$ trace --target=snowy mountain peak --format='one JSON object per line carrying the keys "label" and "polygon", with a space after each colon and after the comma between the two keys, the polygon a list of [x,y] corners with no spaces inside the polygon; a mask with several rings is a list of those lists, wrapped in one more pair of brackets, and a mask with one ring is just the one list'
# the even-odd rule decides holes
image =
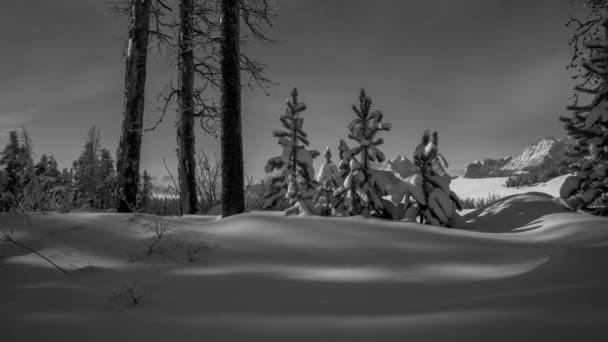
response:
{"label": "snowy mountain peak", "polygon": [[465,169],[464,178],[479,178],[509,176],[515,173],[528,170],[539,167],[548,163],[560,163],[566,159],[565,151],[568,143],[567,138],[562,139],[546,136],[536,141],[527,147],[521,152],[512,157],[496,159],[486,159],[468,164]]}
{"label": "snowy mountain peak", "polygon": [[396,157],[388,160],[380,164],[375,164],[371,166],[375,169],[389,171],[390,171],[402,178],[406,178],[418,171],[418,169],[413,162],[403,155],[400,155]]}
{"label": "snowy mountain peak", "polygon": [[543,164],[550,161],[558,163],[566,159],[565,150],[566,144],[562,141],[552,137],[543,137],[523,150],[522,152],[515,156],[513,158],[508,164],[501,168],[501,170],[510,171],[519,171],[541,166]]}

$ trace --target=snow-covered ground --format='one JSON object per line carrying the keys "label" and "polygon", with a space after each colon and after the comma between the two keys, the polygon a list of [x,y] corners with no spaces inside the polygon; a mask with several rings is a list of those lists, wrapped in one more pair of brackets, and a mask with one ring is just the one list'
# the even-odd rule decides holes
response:
{"label": "snow-covered ground", "polygon": [[[0,225],[14,228],[16,240],[37,250],[71,272],[67,277],[32,253],[13,245],[0,244],[0,335],[2,341],[438,341],[550,341],[601,340],[608,330],[608,219],[564,212],[548,196],[529,194],[502,199],[487,208],[467,214],[465,229],[450,229],[363,218],[282,217],[280,213],[255,212],[220,220],[212,216],[190,216],[166,219],[172,228],[167,237],[174,242],[204,240],[213,247],[200,261],[130,262],[128,255],[144,249],[152,217],[110,213],[31,214],[32,226],[21,216],[0,215]],[[143,295],[140,305],[131,306],[107,299],[134,280]]]}
{"label": "snow-covered ground", "polygon": [[454,191],[460,198],[487,198],[489,195],[494,194],[499,197],[504,197],[516,194],[520,194],[530,192],[542,192],[554,197],[559,196],[559,191],[561,186],[568,175],[565,175],[555,178],[545,183],[540,183],[534,186],[517,188],[508,188],[504,185],[509,177],[499,177],[472,179],[461,177],[453,179],[450,185],[450,189]]}

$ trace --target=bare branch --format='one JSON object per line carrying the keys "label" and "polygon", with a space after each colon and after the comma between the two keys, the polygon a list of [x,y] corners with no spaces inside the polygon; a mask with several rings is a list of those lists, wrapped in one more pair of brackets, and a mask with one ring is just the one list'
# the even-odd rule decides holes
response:
{"label": "bare branch", "polygon": [[12,229],[8,230],[7,231],[4,227],[0,227],[0,242],[11,243],[37,255],[49,263],[60,271],[66,275],[68,275],[68,272],[59,266],[51,260],[37,251],[19,242],[14,239],[14,233]]}
{"label": "bare branch", "polygon": [[163,158],[163,163],[165,167],[165,168],[172,180],[174,187],[172,190],[179,195],[179,188],[175,179],[168,167],[165,158]]}

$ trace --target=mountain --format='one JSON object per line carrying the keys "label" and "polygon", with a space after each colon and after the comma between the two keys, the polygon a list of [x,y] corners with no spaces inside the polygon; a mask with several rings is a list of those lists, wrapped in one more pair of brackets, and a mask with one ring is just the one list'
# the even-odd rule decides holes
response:
{"label": "mountain", "polygon": [[546,137],[541,139],[529,146],[516,156],[505,166],[501,169],[507,171],[520,171],[534,168],[541,167],[545,164],[550,163],[558,164],[566,160],[565,150],[567,146],[566,139],[559,140],[552,137]]}
{"label": "mountain", "polygon": [[502,168],[512,161],[512,157],[504,157],[506,158],[494,159],[485,159],[481,161],[476,160],[472,163],[468,164],[465,168],[464,178],[483,178],[492,177],[492,173]]}
{"label": "mountain", "polygon": [[404,156],[401,155],[394,158],[386,161],[382,163],[372,163],[372,168],[379,170],[390,171],[401,178],[406,178],[415,173],[418,172],[418,169],[414,163]]}
{"label": "mountain", "polygon": [[476,161],[465,166],[465,178],[505,177],[535,169],[558,165],[567,159],[565,153],[568,142],[567,138],[559,139],[551,137],[544,137],[533,143],[515,156],[497,159],[486,159],[482,161]]}

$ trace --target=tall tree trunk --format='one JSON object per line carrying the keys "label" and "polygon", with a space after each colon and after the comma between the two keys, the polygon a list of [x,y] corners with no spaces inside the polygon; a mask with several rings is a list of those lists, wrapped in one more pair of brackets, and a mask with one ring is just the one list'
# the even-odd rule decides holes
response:
{"label": "tall tree trunk", "polygon": [[149,34],[150,8],[152,0],[132,0],[129,31],[129,41],[126,61],[125,84],[125,99],[122,129],[117,161],[117,190],[122,198],[117,199],[116,207],[118,212],[129,212],[136,206],[142,136],[147,55]]}
{"label": "tall tree trunk", "polygon": [[221,41],[221,53],[222,93],[221,104],[222,108],[221,123],[222,194],[222,216],[225,217],[244,212],[244,182],[242,140],[240,77],[240,65],[239,0],[222,0],[222,13],[223,19]]}
{"label": "tall tree trunk", "polygon": [[178,132],[178,151],[180,198],[181,214],[195,214],[198,206],[195,173],[195,146],[194,123],[194,66],[193,43],[193,24],[194,0],[180,0],[180,36],[179,47],[180,51],[179,60],[179,71],[180,83],[178,92],[180,112],[180,118]]}

